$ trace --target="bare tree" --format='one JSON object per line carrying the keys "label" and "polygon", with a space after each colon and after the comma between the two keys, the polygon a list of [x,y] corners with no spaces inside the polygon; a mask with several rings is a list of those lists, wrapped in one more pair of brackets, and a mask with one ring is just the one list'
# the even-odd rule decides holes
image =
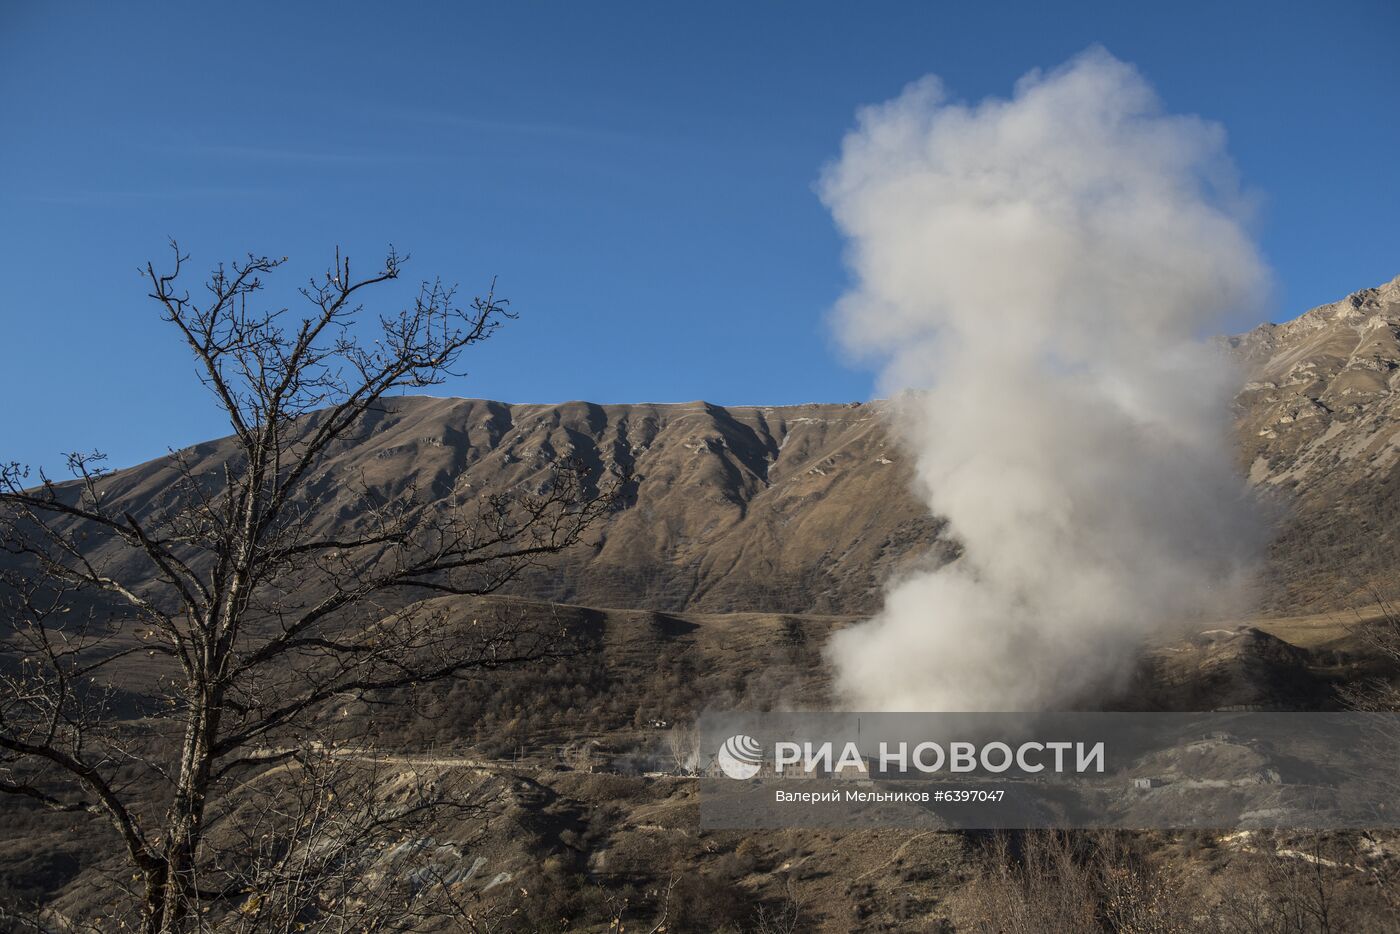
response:
{"label": "bare tree", "polygon": [[1013,934],[1048,931],[1126,931],[1171,934],[1199,929],[1180,881],[1149,864],[1132,848],[1130,836],[1108,832],[1093,834],[1048,831],[994,836],[969,882],[953,901],[959,930]]}
{"label": "bare tree", "polygon": [[[616,893],[603,892],[603,900],[609,920],[608,931],[625,931],[630,929],[642,932],[645,921],[632,921],[628,916],[628,912],[635,907],[629,898]],[[656,919],[649,928],[645,928],[646,934],[661,934],[668,929],[668,920],[672,911],[672,898],[679,881],[677,874],[672,872],[668,877],[664,888],[659,888],[647,893],[659,901]]]}
{"label": "bare tree", "polygon": [[1122,832],[1045,832],[993,836],[966,887],[951,899],[958,930],[994,932],[1097,931],[1168,933],[1211,930],[1228,934],[1326,934],[1331,931],[1397,931],[1393,904],[1380,889],[1387,884],[1377,868],[1369,867],[1358,835],[1302,833],[1284,848],[1277,835],[1251,832],[1256,843],[1236,852],[1205,875],[1185,863],[1175,863],[1153,835]]}
{"label": "bare tree", "polygon": [[454,780],[454,770],[430,767],[426,778],[402,789],[400,762],[373,749],[314,750],[286,769],[262,772],[223,818],[220,875],[221,883],[242,893],[232,911],[217,920],[217,930],[230,934],[308,931],[414,931],[433,924],[463,931],[488,930],[507,913],[498,899],[484,898],[478,881],[471,878],[478,862],[466,858],[466,849],[492,832],[492,821],[506,820],[497,806],[510,779]]}
{"label": "bare tree", "polygon": [[1379,609],[1379,617],[1373,620],[1360,622],[1352,630],[1360,642],[1387,667],[1386,677],[1377,677],[1344,687],[1342,691],[1343,698],[1352,709],[1373,712],[1400,712],[1400,688],[1393,679],[1400,670],[1400,609],[1377,590],[1373,590],[1372,595]]}
{"label": "bare tree", "polygon": [[774,904],[760,904],[755,910],[751,927],[752,934],[793,934],[803,928],[803,900],[793,879],[790,875],[785,879],[782,897]]}
{"label": "bare tree", "polygon": [[[337,697],[373,695],[558,655],[567,650],[555,629],[465,618],[447,596],[491,594],[540,561],[573,545],[614,502],[622,479],[592,477],[581,465],[561,463],[532,488],[492,495],[459,488],[438,497],[330,473],[330,454],[364,436],[392,391],[432,386],[453,374],[462,352],[490,337],[511,312],[492,292],[461,307],[441,281],[425,282],[404,309],[377,316],[362,335],[363,295],[399,277],[404,259],[390,250],[380,270],[359,279],[337,250],[332,268],[299,290],[309,313],[290,324],[288,310],[258,310],[263,279],[286,261],[255,256],[215,269],[198,300],[179,284],[187,258],[174,243],[169,271],[145,266],[151,297],[194,355],[200,380],[227,417],[233,436],[216,456],[203,449],[173,454],[171,483],[153,502],[103,470],[101,455],[70,455],[73,480],[62,484],[12,463],[0,469],[0,546],[8,555],[0,577],[10,627],[0,644],[0,792],[26,797],[52,809],[99,814],[120,839],[144,931],[176,932],[247,899],[246,887],[210,844],[209,815],[258,771],[294,761],[309,776],[307,735],[317,714]],[[353,498],[353,522],[339,522],[326,506]]]}
{"label": "bare tree", "polygon": [[667,746],[676,770],[684,774],[692,774],[699,769],[700,761],[700,735],[698,726],[693,723],[678,721],[673,723],[667,735]]}

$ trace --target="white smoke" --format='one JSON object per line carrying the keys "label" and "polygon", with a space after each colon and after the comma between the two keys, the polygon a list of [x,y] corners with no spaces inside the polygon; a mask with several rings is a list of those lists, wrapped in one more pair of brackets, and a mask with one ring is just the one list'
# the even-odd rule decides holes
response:
{"label": "white smoke", "polygon": [[1209,335],[1220,332],[1227,315],[1257,305],[1269,277],[1242,223],[1221,127],[1197,118],[1167,114],[1137,70],[1094,48],[1054,72],[1023,77],[1011,98],[968,106],[949,101],[937,78],[923,78],[890,103],[866,108],[821,182],[820,193],[846,237],[856,284],[836,308],[846,345],[885,360],[883,389],[896,396],[896,416],[914,454],[921,493],[964,551],[954,564],[893,582],[878,617],[839,634],[828,648],[842,696],[857,709],[1010,710],[1051,707],[1105,686],[1126,667],[1144,638],[1167,625],[1217,612],[1241,587],[1262,530],[1233,462],[1228,419],[1236,375]]}

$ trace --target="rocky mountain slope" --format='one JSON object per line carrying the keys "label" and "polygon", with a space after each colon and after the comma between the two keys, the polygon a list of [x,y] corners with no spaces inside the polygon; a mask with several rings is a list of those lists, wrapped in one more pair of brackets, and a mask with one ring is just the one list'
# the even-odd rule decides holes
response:
{"label": "rocky mountain slope", "polygon": [[[784,831],[741,835],[697,832],[693,781],[647,773],[674,757],[668,731],[708,705],[821,708],[830,688],[821,652],[831,632],[879,606],[882,584],[912,562],[950,560],[957,551],[910,490],[911,466],[879,404],[725,408],[711,405],[514,405],[476,400],[411,397],[390,400],[358,437],[335,448],[317,480],[312,532],[356,526],[359,486],[427,497],[539,488],[553,459],[567,456],[636,476],[627,498],[586,544],[516,586],[513,597],[437,598],[455,626],[495,613],[537,625],[559,625],[586,649],[554,663],[455,681],[398,697],[337,697],[315,724],[320,739],[373,745],[387,795],[438,782],[460,796],[489,793],[496,809],[487,827],[438,825],[419,851],[450,854],[464,888],[519,923],[506,929],[551,930],[570,917],[582,931],[628,897],[635,915],[656,918],[673,881],[675,929],[712,929],[721,904],[747,929],[759,910],[801,904],[804,930],[946,930],[955,890],[976,864],[975,837],[919,833],[892,845],[881,834]],[[1249,374],[1237,410],[1242,471],[1279,507],[1279,534],[1267,564],[1265,592],[1277,609],[1297,607],[1300,617],[1184,633],[1149,648],[1111,709],[1315,708],[1335,706],[1333,687],[1370,671],[1339,626],[1301,612],[1369,601],[1368,587],[1388,588],[1400,551],[1391,533],[1400,468],[1396,389],[1400,364],[1399,281],[1228,341]],[[115,840],[84,814],[53,818],[29,801],[0,819],[0,892],[38,899],[66,918],[87,917],[101,906]],[[159,508],[176,475],[172,462],[161,458],[104,479],[104,495],[138,513]],[[142,653],[113,671],[130,702],[111,709],[135,721],[143,687],[165,669]],[[1250,836],[1209,838],[1211,873],[1256,871]],[[191,470],[215,478],[231,447],[215,440],[185,451]],[[1192,872],[1206,864],[1164,837],[1147,843]],[[99,561],[119,552],[93,540]]]}
{"label": "rocky mountain slope", "polygon": [[[319,497],[311,527],[321,533],[357,522],[357,490],[369,486],[397,495],[413,487],[421,499],[540,488],[556,458],[576,458],[593,468],[629,472],[634,478],[623,507],[596,528],[587,546],[516,586],[515,594],[593,606],[668,609],[840,612],[875,608],[882,583],[903,563],[933,547],[939,525],[910,493],[910,466],[890,437],[878,403],[725,408],[701,402],[669,405],[514,405],[478,400],[407,397],[388,400],[357,438],[335,447],[312,486]],[[178,476],[170,459],[161,459],[112,475],[105,483],[107,497],[133,506],[138,515],[158,502]],[[216,479],[231,447],[215,440],[184,452],[194,473]]]}
{"label": "rocky mountain slope", "polygon": [[1246,368],[1249,378],[1236,400],[1241,454],[1252,481],[1277,501],[1282,510],[1279,535],[1272,549],[1267,591],[1275,607],[1326,607],[1362,600],[1373,590],[1393,594],[1400,565],[1400,540],[1394,531],[1400,515],[1400,362],[1400,282],[1400,277],[1380,287],[1360,291],[1283,324],[1266,324],[1229,341]]}
{"label": "rocky mountain slope", "polygon": [[[727,408],[706,403],[611,405],[517,405],[469,399],[405,397],[388,400],[363,433],[334,450],[316,484],[320,532],[358,522],[355,490],[366,485],[397,494],[413,486],[425,498],[539,487],[556,457],[576,457],[595,468],[628,470],[636,478],[625,504],[595,531],[593,542],[513,587],[515,595],[591,606],[669,611],[864,614],[879,607],[882,584],[912,561],[948,561],[956,545],[939,537],[941,523],[910,493],[911,465],[879,403]],[[1311,311],[1286,324],[1263,326],[1227,342],[1248,372],[1237,406],[1242,469],[1279,509],[1279,533],[1264,574],[1266,604],[1276,611],[1311,611],[1370,601],[1370,589],[1389,591],[1400,560],[1400,540],[1392,530],[1400,513],[1400,286],[1399,280]],[[176,476],[168,458],[121,471],[106,481],[109,495],[142,510],[156,507]],[[196,472],[215,478],[230,446],[214,440],[186,452]]]}

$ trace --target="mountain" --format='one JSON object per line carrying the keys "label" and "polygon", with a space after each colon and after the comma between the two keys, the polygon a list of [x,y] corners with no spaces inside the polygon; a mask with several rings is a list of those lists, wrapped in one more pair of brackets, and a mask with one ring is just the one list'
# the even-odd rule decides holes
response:
{"label": "mountain", "polygon": [[[497,615],[538,628],[558,626],[578,639],[582,651],[550,662],[386,694],[338,695],[316,714],[313,736],[365,759],[367,794],[388,799],[424,785],[493,802],[482,827],[443,823],[415,845],[434,871],[461,871],[460,888],[518,921],[511,930],[554,930],[564,916],[601,930],[616,903],[630,897],[638,917],[672,911],[676,930],[714,929],[719,920],[749,930],[758,909],[799,904],[806,930],[946,930],[950,899],[979,864],[976,835],[912,834],[892,846],[886,833],[796,830],[741,834],[697,830],[695,781],[653,771],[674,757],[670,732],[706,708],[820,709],[832,699],[822,651],[831,633],[879,607],[884,583],[914,562],[944,562],[957,555],[941,524],[911,492],[912,469],[881,403],[726,408],[701,402],[670,405],[516,405],[478,400],[407,397],[388,400],[354,436],[333,448],[314,482],[308,532],[319,535],[365,523],[358,487],[434,500],[469,492],[537,491],[560,456],[633,474],[628,494],[585,543],[500,596],[430,598],[447,626],[466,627]],[[1236,405],[1241,470],[1278,509],[1278,536],[1264,569],[1264,593],[1276,617],[1164,637],[1146,650],[1112,709],[1316,709],[1336,706],[1335,686],[1394,671],[1362,653],[1347,616],[1306,613],[1366,601],[1400,566],[1400,547],[1391,535],[1400,474],[1395,390],[1400,359],[1400,281],[1226,341],[1248,377]],[[24,800],[0,817],[0,895],[17,893],[49,905],[56,919],[100,917],[118,843],[90,814],[52,815]],[[116,689],[108,711],[143,730],[163,716],[145,695],[167,663],[144,652],[125,656],[107,673]],[[103,479],[103,499],[139,515],[159,511],[178,473],[171,458],[160,458]],[[1210,873],[1252,871],[1256,843],[1237,834],[1210,839]],[[182,452],[189,471],[214,483],[234,446],[215,439]],[[83,546],[109,573],[140,576],[140,563],[97,535]],[[1192,871],[1204,865],[1195,853],[1146,835],[1160,857]],[[412,853],[399,846],[385,852],[379,872],[416,875]],[[250,776],[233,794],[241,804],[260,787]]]}
{"label": "mountain", "polygon": [[[881,585],[901,564],[929,551],[940,525],[910,493],[911,467],[888,436],[880,404],[820,404],[779,407],[721,407],[701,402],[669,405],[515,405],[479,400],[406,397],[387,400],[356,438],[334,447],[312,486],[320,498],[310,529],[323,533],[358,522],[356,489],[368,485],[397,495],[411,488],[428,500],[462,492],[534,490],[546,480],[552,460],[574,457],[593,467],[627,471],[635,476],[626,503],[592,532],[590,543],[514,587],[515,594],[593,606],[698,611],[861,612],[877,608]],[[172,460],[164,457],[108,477],[105,496],[132,506],[138,515],[153,507],[178,476]],[[216,478],[233,447],[222,439],[183,452],[194,474]]]}
{"label": "mountain", "polygon": [[[911,465],[885,416],[885,403],[723,407],[706,403],[517,405],[469,399],[404,397],[389,399],[360,434],[335,448],[315,486],[324,497],[314,519],[322,531],[357,521],[354,489],[361,484],[441,498],[463,488],[475,492],[537,487],[554,457],[576,457],[593,466],[628,470],[637,478],[627,502],[596,530],[594,542],[514,586],[514,595],[592,606],[664,611],[865,614],[878,608],[883,582],[913,561],[948,561],[957,547],[939,536],[942,525],[911,492]],[[1400,286],[1400,280],[1313,310],[1286,324],[1268,324],[1228,341],[1248,378],[1236,401],[1241,462],[1253,483],[1278,507],[1279,533],[1263,572],[1265,605],[1275,611],[1312,612],[1371,600],[1371,590],[1389,591],[1400,560],[1400,482],[1397,407],[1400,403]],[[176,475],[169,459],[159,459],[112,476],[109,495],[152,509]],[[187,451],[196,471],[213,475],[232,447],[224,441],[211,441]]]}
{"label": "mountain", "polygon": [[1241,456],[1251,481],[1280,507],[1282,518],[1266,572],[1265,592],[1273,608],[1331,608],[1394,592],[1400,561],[1400,538],[1395,531],[1400,514],[1400,303],[1400,277],[1380,287],[1359,291],[1338,302],[1318,307],[1285,324],[1265,324],[1228,342],[1247,370],[1248,379],[1236,400]]}

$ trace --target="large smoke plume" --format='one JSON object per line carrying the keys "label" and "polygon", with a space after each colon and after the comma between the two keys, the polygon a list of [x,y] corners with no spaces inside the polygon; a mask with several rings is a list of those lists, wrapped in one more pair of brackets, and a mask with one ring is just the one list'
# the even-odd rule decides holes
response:
{"label": "large smoke plume", "polygon": [[821,195],[847,239],[855,284],[836,309],[846,345],[884,360],[883,381],[915,462],[921,493],[964,551],[956,563],[894,581],[878,617],[837,635],[829,649],[843,698],[857,709],[1012,710],[1054,706],[1106,686],[1147,636],[1167,625],[1219,612],[1241,588],[1262,529],[1233,462],[1228,420],[1236,375],[1212,339],[1233,313],[1256,306],[1267,285],[1267,273],[1244,227],[1221,127],[1194,117],[1169,115],[1136,69],[1095,48],[1050,74],[1032,73],[1019,81],[1011,98],[967,106],[950,101],[937,78],[925,78],[888,103],[865,109],[821,183]]}

